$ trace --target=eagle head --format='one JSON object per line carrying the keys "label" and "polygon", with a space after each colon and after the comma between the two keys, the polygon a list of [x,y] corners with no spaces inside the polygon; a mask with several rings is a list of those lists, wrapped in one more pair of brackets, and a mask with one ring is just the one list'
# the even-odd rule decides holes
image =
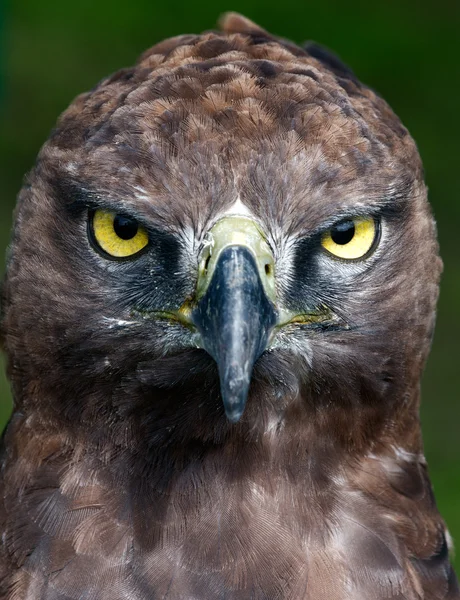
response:
{"label": "eagle head", "polygon": [[238,14],[224,17],[221,31],[165,39],[143,54],[135,66],[119,71],[76,99],[60,118],[19,195],[3,297],[3,333],[15,401],[14,414],[5,436],[2,563],[14,598],[186,598],[279,599],[422,598],[454,598],[456,583],[448,563],[445,527],[435,507],[423,457],[418,415],[420,378],[432,337],[441,266],[433,217],[427,201],[420,157],[411,136],[382,98],[361,83],[335,56],[313,43],[303,48],[275,37]]}

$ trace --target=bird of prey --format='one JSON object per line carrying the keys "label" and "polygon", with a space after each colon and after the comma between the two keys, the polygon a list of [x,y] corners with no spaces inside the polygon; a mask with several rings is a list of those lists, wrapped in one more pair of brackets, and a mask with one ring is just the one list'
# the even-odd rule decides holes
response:
{"label": "bird of prey", "polygon": [[432,337],[441,263],[419,155],[413,140],[386,103],[328,51],[312,43],[303,48],[274,36],[238,14],[224,16],[220,31],[171,38],[146,51],[134,67],[119,71],[76,99],[60,118],[19,195],[2,299],[2,335],[14,397],[14,412],[3,436],[0,493],[0,596],[1,600],[453,600],[460,596],[449,558],[450,539],[435,503],[423,453],[419,419],[420,379]]}

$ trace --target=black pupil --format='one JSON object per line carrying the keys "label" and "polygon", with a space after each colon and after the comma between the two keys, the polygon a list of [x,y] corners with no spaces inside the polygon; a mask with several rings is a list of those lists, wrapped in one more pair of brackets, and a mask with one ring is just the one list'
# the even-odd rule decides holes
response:
{"label": "black pupil", "polygon": [[334,243],[340,245],[344,245],[349,243],[353,238],[355,234],[355,227],[353,221],[345,221],[331,228],[331,237]]}
{"label": "black pupil", "polygon": [[138,224],[136,220],[132,218],[120,215],[116,215],[114,221],[113,227],[115,232],[118,237],[124,240],[130,240],[134,238],[138,232]]}

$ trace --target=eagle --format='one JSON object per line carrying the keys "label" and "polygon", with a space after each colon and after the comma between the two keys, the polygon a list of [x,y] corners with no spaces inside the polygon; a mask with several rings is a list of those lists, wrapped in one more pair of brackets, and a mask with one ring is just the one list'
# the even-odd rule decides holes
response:
{"label": "eagle", "polygon": [[14,600],[459,600],[460,592],[449,558],[451,540],[436,506],[424,458],[419,418],[420,379],[432,338],[441,267],[435,224],[427,199],[421,161],[413,139],[383,99],[365,85],[333,54],[313,42],[303,47],[274,36],[239,14],[224,15],[219,31],[168,38],[144,53],[133,68],[122,69],[76,99],[59,119],[19,194],[2,298],[1,332],[15,404],[2,440],[0,488],[0,599]]}

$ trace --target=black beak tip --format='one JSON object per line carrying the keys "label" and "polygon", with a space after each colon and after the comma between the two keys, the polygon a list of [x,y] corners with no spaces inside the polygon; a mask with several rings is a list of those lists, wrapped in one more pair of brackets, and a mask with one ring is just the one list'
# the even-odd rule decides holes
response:
{"label": "black beak tip", "polygon": [[225,412],[227,419],[230,423],[235,424],[239,421],[244,411],[244,406],[242,407],[228,408],[226,404],[224,404],[225,408]]}
{"label": "black beak tip", "polygon": [[221,390],[223,403],[227,419],[232,423],[237,423],[240,419],[245,409],[248,395],[249,381],[245,384],[241,385],[234,385],[235,382],[231,381],[221,381]]}
{"label": "black beak tip", "polygon": [[221,393],[226,416],[231,423],[235,423],[239,421],[245,409],[250,385],[250,377],[252,370],[252,364],[249,365],[249,368],[245,368],[237,364],[234,364],[229,367],[225,368],[225,365],[220,365],[221,379]]}

